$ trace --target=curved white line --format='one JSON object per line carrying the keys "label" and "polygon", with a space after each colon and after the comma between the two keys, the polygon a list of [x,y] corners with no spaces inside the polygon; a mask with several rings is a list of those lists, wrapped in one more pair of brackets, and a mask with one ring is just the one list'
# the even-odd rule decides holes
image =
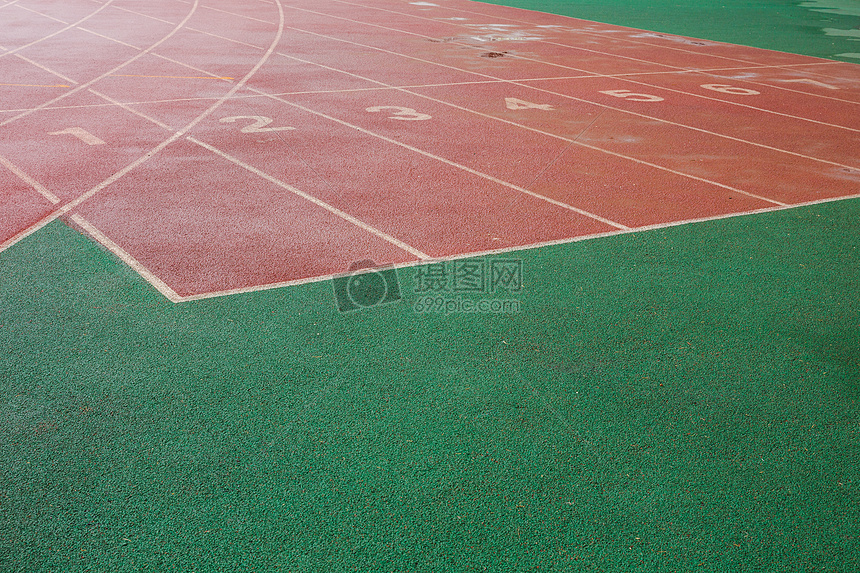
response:
{"label": "curved white line", "polygon": [[142,50],[137,54],[119,65],[97,77],[85,83],[78,85],[74,88],[57,97],[34,108],[29,109],[0,123],[0,127],[7,125],[12,122],[45,108],[82,90],[90,87],[95,83],[111,75],[142,57],[162,44],[181,30],[198,9],[200,0],[195,0],[189,12],[169,33],[147,48]]}
{"label": "curved white line", "polygon": [[[0,245],[0,253],[53,221],[73,210],[105,188],[114,183],[159,153],[163,149],[183,136],[195,126],[212,113],[246,84],[266,62],[272,54],[283,36],[285,19],[283,6],[280,0],[275,0],[279,13],[278,31],[266,52],[261,57],[248,73],[227,92],[212,105],[193,120],[170,137],[130,164],[77,198],[71,201],[33,225],[9,239]],[[197,8],[200,0],[195,0],[192,10],[170,35],[178,31],[191,16]],[[157,46],[153,45],[128,62],[129,63]],[[98,80],[94,80],[78,88],[82,89]],[[159,44],[168,38],[166,36]],[[114,70],[103,76],[113,73]]]}
{"label": "curved white line", "polygon": [[112,4],[116,0],[109,0],[97,9],[88,15],[74,23],[70,24],[63,28],[41,38],[19,47],[0,54],[0,57],[10,55],[58,35],[77,26],[82,23],[91,18]]}

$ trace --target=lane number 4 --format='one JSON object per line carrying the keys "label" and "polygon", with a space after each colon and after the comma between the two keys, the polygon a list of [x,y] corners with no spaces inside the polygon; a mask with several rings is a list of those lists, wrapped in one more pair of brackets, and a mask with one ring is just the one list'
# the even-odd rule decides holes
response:
{"label": "lane number 4", "polygon": [[555,108],[549,104],[537,104],[515,98],[505,98],[506,105],[507,109],[513,110],[536,109],[550,111]]}

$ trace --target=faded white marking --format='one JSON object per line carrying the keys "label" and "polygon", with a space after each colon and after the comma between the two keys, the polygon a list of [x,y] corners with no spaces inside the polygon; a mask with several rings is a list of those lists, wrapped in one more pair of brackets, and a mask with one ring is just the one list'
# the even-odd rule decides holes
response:
{"label": "faded white marking", "polygon": [[84,129],[80,127],[71,127],[60,131],[49,132],[49,135],[62,135],[66,134],[74,136],[83,142],[91,146],[98,145],[105,145],[104,141]]}

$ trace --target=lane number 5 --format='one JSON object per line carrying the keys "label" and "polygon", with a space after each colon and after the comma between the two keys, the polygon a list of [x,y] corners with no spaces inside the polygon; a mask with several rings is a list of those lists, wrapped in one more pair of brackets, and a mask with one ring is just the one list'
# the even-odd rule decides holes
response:
{"label": "lane number 5", "polygon": [[664,98],[654,95],[630,92],[629,90],[607,90],[599,92],[604,94],[632,101],[647,102],[655,102],[664,101]]}

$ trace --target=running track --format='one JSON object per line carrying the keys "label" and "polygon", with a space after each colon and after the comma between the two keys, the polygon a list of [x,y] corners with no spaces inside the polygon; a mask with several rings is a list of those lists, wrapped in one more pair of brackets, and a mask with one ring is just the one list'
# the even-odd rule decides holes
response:
{"label": "running track", "polygon": [[173,302],[177,302],[329,278],[360,259],[396,265],[582,239],[860,195],[860,65],[666,35],[460,0],[413,2],[402,0],[192,0],[0,0],[0,253],[59,218],[76,227],[115,253]]}

